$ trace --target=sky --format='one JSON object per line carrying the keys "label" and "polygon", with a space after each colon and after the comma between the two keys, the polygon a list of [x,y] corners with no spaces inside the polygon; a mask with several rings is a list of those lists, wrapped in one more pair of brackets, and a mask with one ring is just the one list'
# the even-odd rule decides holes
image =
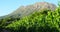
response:
{"label": "sky", "polygon": [[2,16],[7,15],[11,13],[17,9],[21,6],[25,6],[36,3],[37,2],[47,2],[52,3],[56,5],[58,4],[58,1],[56,0],[0,0],[0,16]]}

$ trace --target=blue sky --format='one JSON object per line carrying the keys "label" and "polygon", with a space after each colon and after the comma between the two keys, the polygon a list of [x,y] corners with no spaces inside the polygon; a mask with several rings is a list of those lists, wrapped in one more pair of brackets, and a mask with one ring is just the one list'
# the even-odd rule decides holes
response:
{"label": "blue sky", "polygon": [[11,13],[21,6],[23,5],[24,6],[36,3],[37,2],[47,2],[52,3],[57,5],[58,1],[56,0],[0,0],[0,16],[2,16],[7,15]]}

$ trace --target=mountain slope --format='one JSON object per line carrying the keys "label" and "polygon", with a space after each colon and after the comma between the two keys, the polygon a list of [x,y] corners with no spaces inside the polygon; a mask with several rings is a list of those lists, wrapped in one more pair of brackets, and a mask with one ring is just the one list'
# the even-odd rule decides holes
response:
{"label": "mountain slope", "polygon": [[23,6],[20,7],[15,11],[10,14],[9,15],[13,17],[16,16],[14,17],[18,16],[22,17],[20,16],[26,16],[34,12],[35,11],[37,11],[45,9],[49,9],[50,10],[51,9],[52,10],[56,9],[56,5],[52,4],[53,3],[42,2],[38,2],[36,3],[31,5]]}

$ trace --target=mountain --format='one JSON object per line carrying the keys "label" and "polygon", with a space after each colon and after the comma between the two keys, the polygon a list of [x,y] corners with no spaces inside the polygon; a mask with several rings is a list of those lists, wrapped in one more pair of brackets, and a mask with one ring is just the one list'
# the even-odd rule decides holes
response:
{"label": "mountain", "polygon": [[[37,3],[25,6],[22,6],[20,7],[16,10],[10,14],[0,17],[0,31],[6,31],[4,30],[6,26],[14,22],[17,22],[17,24],[20,19],[21,21],[21,17],[30,15],[31,14],[34,12],[37,12],[35,11],[39,12],[44,10],[47,9],[51,11],[54,11],[57,7],[57,6],[51,3],[43,2],[37,2]],[[45,14],[44,11],[43,13]],[[33,17],[34,17],[34,16],[33,15]],[[30,19],[29,18],[29,20],[30,20]]]}
{"label": "mountain", "polygon": [[39,11],[37,12],[44,10],[44,9],[48,9],[54,11],[55,10],[57,6],[51,3],[45,2],[37,2],[37,3],[25,6],[21,6],[13,12],[12,13],[5,16],[4,17],[0,17],[0,19],[5,17],[6,19],[6,17],[15,18],[20,18],[24,16],[27,16],[31,14],[36,11]]}
{"label": "mountain", "polygon": [[31,5],[23,6],[20,7],[15,11],[8,15],[10,15],[13,16],[11,15],[15,16],[16,15],[21,16],[25,16],[30,14],[34,12],[35,11],[37,11],[45,9],[49,9],[53,10],[56,9],[56,5],[52,4],[53,3],[43,2],[38,2],[36,3]]}

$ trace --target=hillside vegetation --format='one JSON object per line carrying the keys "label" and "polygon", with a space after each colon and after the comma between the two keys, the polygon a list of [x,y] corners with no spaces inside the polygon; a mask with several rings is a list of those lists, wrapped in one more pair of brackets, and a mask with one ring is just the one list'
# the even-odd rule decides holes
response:
{"label": "hillside vegetation", "polygon": [[[6,30],[10,32],[60,32],[60,8],[56,8],[58,9],[55,9],[55,11],[48,10],[44,10],[39,12],[34,12],[28,16],[26,16],[20,19],[20,20],[7,17],[7,18],[0,20],[0,31],[4,31]],[[9,20],[9,22],[12,21],[11,23],[7,23]],[[13,20],[14,20],[14,21],[13,22]],[[5,30],[3,30],[3,29],[4,29]]]}
{"label": "hillside vegetation", "polygon": [[60,8],[59,8],[54,11],[53,12],[49,10],[44,10],[41,12],[35,12],[32,14],[28,16],[26,16],[19,20],[20,21],[13,22],[10,24],[4,27],[7,29],[12,32],[60,32]]}

